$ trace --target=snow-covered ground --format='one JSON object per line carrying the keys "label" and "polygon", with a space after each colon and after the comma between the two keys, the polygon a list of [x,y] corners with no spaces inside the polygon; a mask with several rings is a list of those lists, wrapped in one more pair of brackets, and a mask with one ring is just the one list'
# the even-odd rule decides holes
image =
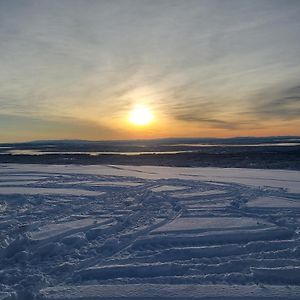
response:
{"label": "snow-covered ground", "polygon": [[204,168],[189,168],[122,166],[34,165],[0,164],[0,299],[83,300],[94,299],[296,299],[300,299],[300,171]]}

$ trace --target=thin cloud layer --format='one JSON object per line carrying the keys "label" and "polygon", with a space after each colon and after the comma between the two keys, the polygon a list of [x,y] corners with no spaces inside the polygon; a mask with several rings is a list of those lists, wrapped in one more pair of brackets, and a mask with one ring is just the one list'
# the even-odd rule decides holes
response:
{"label": "thin cloud layer", "polygon": [[[4,142],[10,134],[12,140],[22,139],[24,124],[28,127],[26,139],[34,139],[44,134],[45,138],[56,136],[69,137],[71,128],[62,124],[78,124],[71,137],[83,138],[87,128],[94,133],[89,136],[94,139],[111,138],[125,138],[175,136],[189,134],[196,136],[213,135],[219,136],[285,134],[300,134],[295,128],[300,128],[299,114],[300,42],[300,2],[296,0],[278,1],[257,0],[251,1],[227,0],[164,0],[160,1],[138,0],[95,1],[91,0],[35,0],[21,1],[1,0],[0,5],[0,58],[1,62],[0,77],[0,112],[2,116],[2,126],[6,125],[8,132],[0,137]],[[157,123],[145,131],[135,131],[127,126],[126,119],[129,111],[138,103],[146,104],[154,111]],[[47,130],[37,130],[35,119],[39,120],[39,128],[45,128],[40,124],[47,124]],[[9,119],[14,121],[14,126],[9,126]]]}

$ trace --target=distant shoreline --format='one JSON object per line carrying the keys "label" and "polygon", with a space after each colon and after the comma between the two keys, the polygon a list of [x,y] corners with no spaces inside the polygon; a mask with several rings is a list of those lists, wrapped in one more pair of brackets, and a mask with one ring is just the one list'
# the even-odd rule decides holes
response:
{"label": "distant shoreline", "polygon": [[2,153],[0,156],[0,163],[40,164],[68,164],[91,165],[115,164],[128,165],[141,165],[164,166],[187,167],[211,167],[234,168],[276,169],[295,170],[300,170],[300,146],[272,147],[225,147],[205,147],[205,149],[200,151],[172,153],[162,153],[156,154],[152,153],[146,154],[147,153],[129,155],[115,154],[108,153],[108,154],[91,155],[82,153],[77,153],[67,154],[59,152],[55,153],[39,155],[21,154],[6,154]]}
{"label": "distant shoreline", "polygon": [[73,141],[69,140],[53,141],[40,141],[25,143],[0,144],[0,163],[41,164],[52,164],[102,165],[107,164],[164,166],[187,167],[210,167],[233,168],[275,169],[296,170],[300,170],[300,137],[266,137],[262,138],[244,137],[245,138],[209,139],[203,139],[189,138],[123,141]]}

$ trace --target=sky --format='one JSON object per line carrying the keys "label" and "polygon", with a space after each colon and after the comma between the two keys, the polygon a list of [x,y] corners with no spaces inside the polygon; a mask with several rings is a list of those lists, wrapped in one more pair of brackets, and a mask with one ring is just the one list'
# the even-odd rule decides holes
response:
{"label": "sky", "polygon": [[[94,140],[175,137],[213,137],[291,135],[300,135],[300,0],[294,0],[120,0],[0,0],[0,142],[7,142],[49,139],[85,139]],[[153,115],[153,121],[146,125],[140,126],[128,121],[130,113],[140,106],[147,108]]]}

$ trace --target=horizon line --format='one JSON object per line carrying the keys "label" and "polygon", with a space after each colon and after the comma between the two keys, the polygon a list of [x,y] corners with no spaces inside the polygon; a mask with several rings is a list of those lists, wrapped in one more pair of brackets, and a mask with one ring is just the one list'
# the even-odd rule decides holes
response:
{"label": "horizon line", "polygon": [[110,139],[96,140],[74,139],[48,139],[32,140],[17,142],[0,142],[0,146],[2,144],[14,144],[35,143],[58,142],[84,142],[88,143],[107,142],[115,142],[138,141],[148,141],[179,140],[177,139],[186,140],[192,139],[197,140],[218,140],[241,139],[249,139],[253,138],[257,139],[272,138],[300,138],[300,135],[274,135],[272,136],[243,136],[221,137],[177,137],[155,138],[133,139]]}

